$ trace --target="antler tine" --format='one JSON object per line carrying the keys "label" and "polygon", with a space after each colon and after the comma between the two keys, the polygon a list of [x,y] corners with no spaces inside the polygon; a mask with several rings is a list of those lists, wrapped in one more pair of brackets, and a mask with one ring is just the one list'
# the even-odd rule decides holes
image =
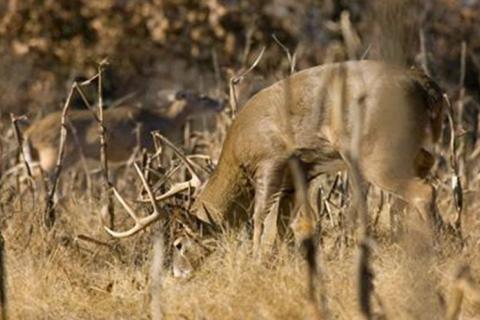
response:
{"label": "antler tine", "polygon": [[165,193],[155,198],[158,201],[164,200],[168,198],[173,196],[178,193],[189,189],[192,188],[198,188],[200,184],[200,180],[193,178],[188,181],[180,183],[173,185],[171,189]]}
{"label": "antler tine", "polygon": [[[155,200],[160,201],[164,200],[171,197],[180,192],[187,190],[191,188],[199,188],[201,182],[196,175],[192,175],[192,179],[188,181],[180,183],[174,184],[170,190],[163,194],[155,197]],[[189,155],[185,158],[189,160],[195,158],[211,161],[210,157],[206,155]],[[178,166],[166,173],[168,179],[175,171],[179,169],[180,166]],[[146,203],[151,201],[143,197],[139,197],[136,201],[142,203]],[[203,168],[207,171],[208,169]],[[165,182],[163,180],[162,184]]]}
{"label": "antler tine", "polygon": [[134,163],[134,166],[146,191],[150,199],[152,206],[154,210],[154,213],[159,213],[157,205],[156,200],[150,186],[148,184],[137,163]]}
{"label": "antler tine", "polygon": [[145,218],[139,218],[132,209],[114,187],[112,188],[115,196],[119,201],[128,213],[135,222],[135,226],[130,229],[122,232],[118,232],[104,226],[105,230],[112,236],[118,238],[122,238],[131,236],[142,230],[155,221],[159,219],[161,215],[158,209],[157,205],[156,200],[151,189],[137,164],[134,162],[134,166],[138,175],[139,175],[141,181],[149,196],[153,209],[153,213]]}
{"label": "antler tine", "polygon": [[170,141],[165,137],[158,132],[153,132],[153,135],[161,140],[166,143],[167,146],[171,148],[174,152],[186,166],[192,177],[191,179],[185,182],[178,183],[173,185],[167,192],[159,196],[153,197],[153,193],[149,193],[150,200],[140,199],[139,202],[145,202],[152,201],[153,198],[158,201],[161,201],[171,197],[180,192],[187,190],[191,188],[198,188],[202,182],[199,176],[196,172],[194,168],[194,164]]}
{"label": "antler tine", "polygon": [[130,207],[126,201],[120,194],[115,187],[112,187],[113,192],[115,196],[121,204],[125,209],[132,219],[137,223],[139,219],[136,215],[132,208]]}
{"label": "antler tine", "polygon": [[[202,182],[199,180],[194,176],[191,179],[185,182],[177,183],[172,186],[167,192],[161,195],[155,197],[153,198],[157,201],[161,201],[169,198],[180,192],[187,190],[190,188],[198,188]],[[137,200],[142,203],[148,202],[152,200],[142,199]]]}
{"label": "antler tine", "polygon": [[192,178],[194,177],[200,182],[202,181],[201,180],[199,176],[196,172],[194,168],[194,164],[168,139],[157,131],[153,133],[155,137],[157,137],[164,142],[167,146],[171,148],[178,157],[185,165],[192,176]]}

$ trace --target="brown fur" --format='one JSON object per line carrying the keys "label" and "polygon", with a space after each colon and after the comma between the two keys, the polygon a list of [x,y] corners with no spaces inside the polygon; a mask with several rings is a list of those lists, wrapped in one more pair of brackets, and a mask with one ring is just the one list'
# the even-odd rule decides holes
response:
{"label": "brown fur", "polygon": [[[204,114],[213,113],[221,109],[220,103],[209,98],[189,93],[180,95],[177,100],[171,105],[166,113],[129,106],[123,106],[112,109],[107,109],[104,113],[104,121],[107,132],[107,157],[110,162],[123,162],[129,159],[136,146],[142,147],[153,151],[153,142],[150,132],[156,129],[173,141],[177,143],[181,142],[182,136],[182,130],[187,117]],[[78,161],[81,152],[88,159],[100,160],[100,149],[98,124],[89,110],[73,110],[69,112],[67,124],[68,131],[64,165],[68,166]],[[28,128],[25,134],[32,149],[33,156],[37,156],[43,170],[50,172],[54,169],[58,152],[61,123],[61,112],[56,112],[48,115]]]}
{"label": "brown fur", "polygon": [[192,212],[200,219],[209,223],[222,223],[234,212],[240,191],[252,181],[255,189],[254,228],[254,246],[258,248],[261,234],[271,227],[264,224],[265,216],[271,212],[275,194],[281,191],[288,170],[287,161],[293,155],[299,157],[310,179],[319,174],[348,168],[353,136],[354,108],[358,108],[363,120],[358,159],[359,170],[366,181],[398,196],[416,208],[426,220],[430,221],[434,204],[434,188],[423,179],[430,168],[430,163],[425,164],[423,159],[429,159],[427,151],[423,147],[430,135],[433,141],[438,140],[443,104],[441,90],[430,78],[418,71],[407,70],[400,67],[372,61],[352,61],[315,67],[295,74],[263,90],[249,100],[238,115],[229,131],[225,141],[217,168],[195,201]]}

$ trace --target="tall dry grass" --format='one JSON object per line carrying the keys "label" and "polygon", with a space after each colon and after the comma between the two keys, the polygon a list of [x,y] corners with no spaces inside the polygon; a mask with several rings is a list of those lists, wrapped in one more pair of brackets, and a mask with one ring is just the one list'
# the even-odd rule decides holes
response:
{"label": "tall dry grass", "polygon": [[[147,232],[136,238],[112,242],[99,227],[98,219],[93,212],[101,208],[92,208],[92,213],[82,208],[88,208],[87,201],[78,194],[79,199],[66,201],[59,212],[57,223],[52,234],[47,235],[38,227],[41,217],[41,209],[19,212],[12,207],[4,231],[6,243],[8,295],[11,319],[149,319],[150,293],[153,233]],[[299,319],[307,316],[308,288],[306,280],[307,265],[295,247],[285,241],[280,243],[274,257],[266,263],[258,263],[253,257],[251,250],[252,244],[248,232],[244,229],[227,231],[215,242],[215,250],[203,263],[189,280],[174,279],[170,270],[166,269],[161,286],[162,312],[165,319]],[[375,276],[375,291],[381,302],[381,308],[377,298],[373,298],[372,309],[374,314],[385,313],[386,319],[443,319],[444,309],[441,298],[448,301],[455,270],[463,263],[468,263],[475,278],[480,272],[480,259],[474,242],[461,253],[452,249],[446,241],[442,254],[433,253],[424,242],[422,236],[412,231],[405,243],[391,243],[384,224],[378,230],[371,263]],[[339,319],[360,319],[356,297],[355,276],[356,247],[350,247],[340,250],[332,239],[336,233],[331,229],[320,247],[319,261],[322,271],[327,307],[332,317]],[[465,319],[477,317],[480,308],[467,297],[462,308],[462,315]],[[79,234],[86,234],[109,245],[105,246],[79,239]]]}
{"label": "tall dry grass", "polygon": [[[221,231],[213,245],[213,253],[207,257],[189,279],[176,279],[172,276],[168,233],[162,241],[154,235],[163,228],[156,224],[132,239],[112,240],[103,230],[100,215],[102,205],[99,195],[102,191],[102,176],[92,176],[92,196],[84,192],[81,179],[77,180],[67,172],[63,174],[62,187],[67,195],[56,207],[56,222],[50,231],[42,227],[42,214],[45,204],[41,192],[29,193],[22,174],[6,175],[7,170],[15,165],[14,157],[16,146],[14,135],[9,126],[1,126],[2,150],[0,197],[1,226],[5,242],[7,295],[10,319],[150,319],[150,313],[166,319],[295,319],[307,317],[310,302],[307,264],[288,233],[277,245],[273,256],[263,264],[253,258],[250,225]],[[464,248],[447,234],[440,234],[438,247],[433,246],[424,230],[417,228],[414,211],[404,215],[406,230],[397,242],[392,240],[389,219],[392,203],[388,197],[381,206],[379,193],[371,189],[367,200],[370,216],[375,212],[379,217],[378,223],[370,225],[373,240],[369,265],[375,276],[371,307],[373,317],[385,319],[444,319],[451,302],[457,298],[459,288],[457,270],[466,265],[472,274],[469,281],[477,283],[480,273],[480,256],[478,252],[480,219],[476,213],[480,207],[476,196],[479,186],[477,157],[469,156],[460,148],[458,156],[466,165],[462,175],[469,183],[465,186],[465,200],[468,209],[463,218]],[[318,238],[317,262],[322,274],[322,289],[328,314],[335,319],[362,319],[357,297],[356,272],[357,247],[345,244],[342,220],[352,200],[343,183],[334,188],[328,203],[324,197],[319,201],[330,208],[321,215],[322,230]],[[436,165],[432,177],[438,188],[438,203],[445,220],[454,220],[455,206],[451,196],[449,162],[450,152],[446,138],[437,151]],[[204,150],[217,159],[229,119],[220,118],[217,133],[200,135]],[[117,183],[120,192],[128,199],[134,199],[141,189],[132,169],[128,167]],[[463,319],[474,319],[480,315],[480,305],[474,295],[463,289],[459,313]],[[386,46],[393,60],[404,61],[407,55],[404,49]],[[119,228],[126,227],[129,223],[123,210],[117,206]],[[168,209],[185,203],[185,199],[179,198],[169,202]],[[329,190],[334,179],[326,178],[322,184],[323,190]],[[136,210],[148,212],[149,208],[135,203]],[[400,32],[393,27],[385,36]],[[347,15],[343,23],[350,28]],[[194,145],[193,139],[186,144]]]}
{"label": "tall dry grass", "polygon": [[[64,173],[62,187],[66,196],[56,207],[57,217],[54,227],[49,231],[42,227],[44,201],[41,192],[29,193],[27,182],[12,175],[2,183],[0,205],[6,252],[7,290],[10,319],[61,318],[84,319],[149,319],[152,309],[166,319],[295,319],[309,317],[309,297],[308,267],[301,253],[293,244],[293,238],[289,233],[279,242],[271,259],[263,263],[256,262],[251,251],[251,225],[222,231],[213,244],[213,250],[189,279],[177,279],[172,276],[167,234],[162,246],[155,234],[163,229],[159,224],[135,237],[122,240],[111,240],[100,224],[102,175],[92,176],[93,196],[84,192],[81,179],[75,180],[70,173]],[[414,211],[404,216],[406,231],[399,241],[392,241],[389,218],[391,202],[387,197],[380,208],[380,194],[371,189],[368,197],[370,212],[378,211],[379,221],[371,230],[374,241],[369,265],[375,276],[371,306],[372,316],[389,319],[443,319],[452,300],[458,292],[456,273],[459,267],[468,265],[474,284],[480,272],[480,260],[478,252],[480,218],[471,213],[480,208],[473,191],[479,189],[479,180],[474,178],[479,165],[472,159],[468,166],[469,184],[465,193],[469,210],[464,217],[464,234],[466,241],[464,248],[446,234],[440,236],[440,249],[432,247],[427,234],[421,228],[417,230]],[[322,291],[329,316],[340,319],[362,319],[357,298],[356,273],[357,247],[342,243],[341,217],[352,200],[340,182],[330,195],[330,213],[323,212],[321,223],[322,230],[318,240],[317,262],[322,274]],[[434,175],[437,179],[439,205],[445,219],[454,219],[454,205],[451,195],[447,162],[449,151],[448,147],[439,149]],[[142,188],[132,169],[125,172],[117,182],[120,192],[128,199],[134,199]],[[459,311],[464,319],[478,317],[480,307],[474,296],[466,290]],[[203,141],[209,145],[206,149],[218,153],[220,136],[206,134]],[[4,150],[15,150],[15,139],[10,127],[5,127],[5,137],[11,137]],[[117,206],[119,228],[125,228],[129,223],[123,210]],[[328,178],[320,184],[325,191],[330,189],[333,178]],[[150,208],[134,203],[138,211],[147,213]],[[5,159],[8,164],[13,164],[13,151]],[[183,199],[175,199],[169,205],[182,204]]]}

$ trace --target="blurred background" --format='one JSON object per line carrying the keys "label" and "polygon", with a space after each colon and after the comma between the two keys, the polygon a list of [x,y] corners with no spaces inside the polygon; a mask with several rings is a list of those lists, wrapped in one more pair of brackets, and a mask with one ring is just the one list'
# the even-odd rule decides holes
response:
{"label": "blurred background", "polygon": [[429,72],[453,95],[458,94],[460,83],[462,42],[464,42],[466,63],[464,83],[469,104],[477,105],[479,89],[480,47],[480,4],[478,0],[432,0],[417,2],[406,0],[401,16],[379,15],[378,2],[371,0],[261,0],[206,0],[200,1],[178,0],[106,0],[98,1],[76,0],[2,0],[0,6],[0,110],[3,117],[12,111],[18,114],[45,113],[60,109],[73,80],[92,76],[96,71],[97,63],[107,56],[110,63],[105,82],[105,97],[107,101],[134,94],[136,101],[146,104],[154,102],[160,89],[187,88],[210,93],[219,96],[225,93],[230,75],[250,64],[262,47],[266,45],[266,52],[254,72],[267,83],[288,74],[289,66],[283,50],[273,39],[272,34],[291,51],[296,53],[297,70],[314,65],[353,58],[348,46],[354,47],[356,58],[364,56],[374,59],[392,34],[412,40],[404,48],[409,64],[421,64],[426,61]]}

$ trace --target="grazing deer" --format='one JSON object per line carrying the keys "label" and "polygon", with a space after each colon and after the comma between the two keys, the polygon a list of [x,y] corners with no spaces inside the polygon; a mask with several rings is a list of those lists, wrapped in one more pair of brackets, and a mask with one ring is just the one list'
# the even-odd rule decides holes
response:
{"label": "grazing deer", "polygon": [[[227,134],[216,169],[198,194],[191,209],[191,213],[208,224],[220,224],[229,219],[237,207],[239,197],[248,185],[254,185],[254,250],[258,250],[261,244],[269,244],[276,233],[276,214],[274,208],[283,189],[292,187],[292,178],[288,169],[289,158],[297,157],[309,180],[320,174],[348,169],[352,164],[352,141],[357,141],[356,154],[356,167],[365,181],[397,196],[415,208],[426,222],[432,222],[435,217],[435,189],[424,179],[432,164],[432,156],[424,147],[437,141],[440,135],[444,102],[442,91],[435,82],[422,72],[375,61],[350,61],[348,62],[322,65],[301,71],[261,91],[250,99],[238,114]],[[124,232],[116,232],[107,229],[114,237],[122,237],[132,235],[164,215],[155,207],[154,213],[146,218],[134,216],[136,226]],[[353,130],[358,122],[362,122],[358,131]]]}
{"label": "grazing deer", "polygon": [[[107,152],[108,161],[115,163],[127,161],[137,146],[153,151],[154,145],[150,132],[156,129],[178,143],[182,141],[182,130],[187,118],[221,111],[222,104],[208,97],[185,91],[180,91],[176,95],[172,104],[163,114],[159,111],[128,106],[121,106],[111,109],[107,109],[104,113],[104,124],[107,131],[106,138],[108,147]],[[69,167],[78,161],[81,153],[87,159],[100,160],[100,147],[98,125],[90,110],[71,110],[67,118],[68,140],[63,165]],[[47,172],[52,172],[55,167],[58,154],[61,123],[61,112],[56,112],[48,115],[44,118],[30,126],[25,132],[26,140],[31,148],[32,157],[37,158],[42,169]]]}

